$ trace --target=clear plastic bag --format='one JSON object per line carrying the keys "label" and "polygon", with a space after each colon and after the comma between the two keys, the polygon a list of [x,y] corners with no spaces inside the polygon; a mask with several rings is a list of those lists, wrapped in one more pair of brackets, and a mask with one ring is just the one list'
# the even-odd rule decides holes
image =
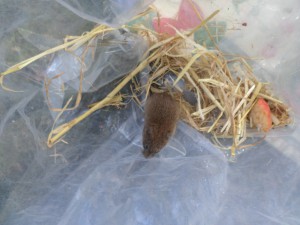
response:
{"label": "clear plastic bag", "polygon": [[[57,151],[63,154],[68,163],[64,163],[58,156],[56,165],[45,151],[40,152],[39,166],[34,163],[29,166],[20,181],[21,185],[16,185],[9,198],[2,214],[6,215],[4,224],[99,224],[157,224],[161,223],[168,224],[179,224],[196,221],[199,214],[194,213],[204,205],[208,206],[200,210],[201,215],[210,215],[201,221],[216,221],[214,215],[210,213],[220,202],[226,182],[227,163],[223,154],[217,150],[203,137],[183,123],[179,125],[179,129],[173,141],[177,140],[186,151],[184,155],[173,149],[172,144],[163,152],[160,158],[155,158],[151,160],[146,160],[141,153],[141,123],[134,120],[132,115],[105,141],[97,131],[99,141],[94,142],[96,135],[92,135],[92,143],[87,144],[74,140],[79,134],[81,141],[87,138],[91,140],[90,133],[80,134],[83,130],[72,132],[72,146],[68,147],[64,146],[57,147]],[[25,196],[33,192],[37,194],[30,200]],[[10,210],[14,205],[13,201],[18,201],[17,210]],[[85,126],[89,128],[94,121],[89,121]],[[183,200],[193,198],[192,202]],[[132,110],[130,109],[126,112],[131,114]],[[24,193],[17,193],[23,189]],[[21,198],[25,202],[18,202]],[[196,176],[201,178],[195,180]]]}
{"label": "clear plastic bag", "polygon": [[[195,225],[202,224],[213,225],[260,224],[267,225],[283,224],[296,225],[300,224],[300,187],[299,120],[300,106],[298,100],[300,96],[299,89],[300,81],[297,75],[300,69],[298,61],[300,46],[297,36],[299,29],[298,17],[300,9],[297,1],[267,1],[259,2],[255,0],[237,1],[222,1],[197,1],[206,17],[211,10],[223,6],[222,14],[226,15],[226,8],[230,12],[226,17],[242,29],[235,35],[230,23],[227,27],[226,38],[220,38],[220,48],[234,54],[260,55],[250,47],[252,42],[262,48],[261,43],[267,43],[277,36],[276,53],[255,65],[256,74],[263,74],[262,79],[271,81],[276,90],[290,105],[295,117],[293,129],[283,136],[270,134],[263,143],[240,154],[235,164],[228,162],[221,150],[215,148],[206,138],[181,121],[175,135],[165,149],[153,159],[145,159],[142,154],[141,136],[143,123],[143,112],[132,102],[122,109],[110,107],[98,111],[72,129],[63,139],[69,144],[59,143],[53,149],[48,149],[45,143],[53,124],[53,119],[44,97],[43,74],[57,58],[47,57],[20,71],[5,78],[5,84],[15,90],[23,90],[22,94],[0,90],[0,224],[13,225],[116,224],[188,224]],[[0,29],[0,70],[4,71],[8,66],[23,60],[60,41],[66,35],[75,34],[79,35],[92,25],[72,14],[53,1],[32,1],[4,0],[0,2],[2,25]],[[100,81],[97,85],[102,88],[95,92],[84,92],[81,107],[62,116],[67,121],[86,110],[88,105],[102,99],[114,87],[116,82]],[[288,34],[278,29],[278,15],[294,27],[293,32]],[[251,18],[245,27],[241,25],[245,18]],[[47,36],[51,37],[48,42],[38,41]],[[267,38],[262,34],[268,26]],[[175,12],[176,8],[163,8]],[[123,93],[130,93],[126,88]]]}
{"label": "clear plastic bag", "polygon": [[[111,32],[99,38],[97,38],[87,45],[78,49],[74,52],[60,52],[54,56],[45,73],[45,76],[48,81],[47,91],[45,91],[45,95],[51,108],[55,108],[62,109],[66,90],[66,86],[72,87],[76,92],[89,92],[94,91],[114,80],[128,73],[134,69],[146,51],[147,45],[144,40],[140,37],[131,33],[122,31],[120,30]],[[55,116],[58,113],[51,113]]]}
{"label": "clear plastic bag", "polygon": [[122,25],[127,22],[134,16],[146,9],[149,4],[155,0],[103,0],[99,1],[89,0],[56,0],[61,4],[76,14],[84,19],[100,24],[107,24],[111,26],[117,26]]}

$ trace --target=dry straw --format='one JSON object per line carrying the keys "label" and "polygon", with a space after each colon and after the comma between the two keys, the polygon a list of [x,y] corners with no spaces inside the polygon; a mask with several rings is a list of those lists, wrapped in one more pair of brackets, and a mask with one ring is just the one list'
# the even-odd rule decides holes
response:
{"label": "dry straw", "polygon": [[[251,122],[248,115],[258,98],[264,98],[268,103],[272,113],[273,127],[285,126],[291,122],[287,106],[271,94],[268,84],[258,81],[254,75],[250,66],[242,56],[232,59],[220,51],[213,39],[211,39],[215,46],[216,50],[210,50],[195,42],[191,37],[195,31],[203,26],[212,38],[205,24],[219,12],[217,10],[192,31],[185,33],[176,30],[177,35],[172,37],[161,35],[142,26],[136,25],[128,28],[144,37],[150,45],[143,59],[137,67],[130,73],[102,100],[92,105],[89,110],[71,121],[52,129],[48,138],[47,145],[51,147],[62,139],[67,132],[80,122],[97,110],[110,105],[118,105],[122,103],[121,89],[143,70],[152,64],[152,71],[145,87],[141,87],[139,83],[135,82],[135,86],[132,90],[132,98],[141,104],[135,92],[144,89],[148,95],[150,90],[157,81],[164,78],[165,74],[171,71],[178,77],[173,85],[184,79],[185,88],[197,95],[197,103],[194,107],[184,100],[180,94],[174,94],[175,98],[181,103],[182,111],[182,120],[199,131],[210,134],[212,140],[219,148],[230,150],[233,157],[236,149],[252,146],[253,145],[243,145],[248,136],[252,136]],[[73,51],[87,43],[98,36],[116,29],[103,25],[101,25],[78,37],[67,37],[65,43],[22,62],[1,73],[0,80],[2,87],[6,88],[3,84],[3,78],[7,75],[21,69],[40,58],[61,50]],[[226,147],[221,143],[220,138],[230,138],[233,143]],[[69,100],[64,108],[60,110],[60,114],[66,110],[70,102]],[[143,16],[154,9],[151,8],[137,17]]]}

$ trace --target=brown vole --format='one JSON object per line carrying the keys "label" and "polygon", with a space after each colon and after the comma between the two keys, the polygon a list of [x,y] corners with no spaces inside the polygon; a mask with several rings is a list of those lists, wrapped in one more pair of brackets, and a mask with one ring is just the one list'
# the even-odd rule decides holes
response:
{"label": "brown vole", "polygon": [[144,151],[143,153],[145,157],[153,156],[154,154],[159,152],[167,143],[170,137],[175,133],[176,125],[180,115],[180,104],[174,100],[172,96],[167,93],[154,93],[153,95],[149,96],[146,102],[145,109],[145,122],[143,132],[143,143]]}

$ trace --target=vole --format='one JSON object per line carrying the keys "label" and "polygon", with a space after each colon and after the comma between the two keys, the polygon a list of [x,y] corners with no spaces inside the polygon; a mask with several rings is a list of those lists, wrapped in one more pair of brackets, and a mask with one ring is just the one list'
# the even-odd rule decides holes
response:
{"label": "vole", "polygon": [[179,120],[180,112],[180,105],[171,95],[166,92],[162,93],[155,93],[148,97],[146,101],[145,110],[145,120],[143,132],[143,146],[144,150],[143,153],[145,157],[150,157],[157,153],[167,144],[170,137],[175,133],[177,121]]}

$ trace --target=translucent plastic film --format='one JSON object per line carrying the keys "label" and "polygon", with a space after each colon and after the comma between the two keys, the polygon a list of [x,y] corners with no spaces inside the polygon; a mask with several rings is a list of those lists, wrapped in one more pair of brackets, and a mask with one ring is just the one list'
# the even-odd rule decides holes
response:
{"label": "translucent plastic film", "polygon": [[132,17],[146,9],[149,4],[155,0],[103,0],[99,1],[91,0],[56,0],[61,4],[76,14],[84,19],[97,23],[102,23],[114,26],[118,26],[123,24],[132,18]]}
{"label": "translucent plastic film", "polygon": [[[208,24],[213,35],[217,36],[219,45],[222,50],[238,56],[244,54],[261,59],[253,63],[255,74],[264,80],[271,82],[275,93],[290,105],[294,123],[289,127],[270,132],[264,142],[241,153],[235,162],[229,162],[222,150],[218,149],[202,134],[180,121],[175,134],[164,150],[151,159],[145,159],[142,153],[143,110],[133,101],[124,100],[127,104],[118,108],[111,106],[99,110],[77,125],[61,141],[50,150],[45,144],[54,122],[53,116],[45,97],[45,77],[63,72],[68,75],[64,81],[66,91],[60,99],[60,105],[77,93],[79,75],[72,72],[78,68],[73,57],[60,53],[50,55],[15,73],[5,77],[5,85],[18,92],[10,92],[0,89],[0,224],[7,225],[130,225],[137,224],[154,225],[158,224],[175,225],[189,224],[226,225],[249,224],[274,225],[279,224],[300,225],[300,165],[299,140],[300,134],[299,119],[300,107],[299,76],[300,66],[298,62],[300,47],[298,36],[300,28],[299,18],[300,6],[297,0],[279,1],[233,0],[225,1],[195,1],[205,17],[218,8],[221,14]],[[95,24],[82,19],[55,1],[35,1],[1,0],[0,5],[0,72],[8,67],[61,43],[66,35],[79,35],[92,29]],[[122,80],[122,76],[136,66],[147,46],[140,38],[133,34],[116,30],[103,41],[118,40],[116,45],[100,45],[92,61],[87,61],[85,75],[90,82],[86,82],[79,107],[62,115],[59,122],[69,121],[87,110],[89,105],[101,100]],[[180,1],[157,1],[162,17],[176,19],[176,13],[180,7]],[[145,2],[131,2],[126,9],[139,9]],[[125,97],[132,93],[128,84],[121,92]],[[113,1],[98,1],[107,8],[112,8]],[[113,17],[111,21],[123,24],[123,17]],[[207,39],[203,30],[196,34],[201,40]],[[63,1],[69,4],[77,3],[81,8],[80,1]],[[130,41],[120,43],[125,38]],[[146,69],[142,75],[148,75]]]}

